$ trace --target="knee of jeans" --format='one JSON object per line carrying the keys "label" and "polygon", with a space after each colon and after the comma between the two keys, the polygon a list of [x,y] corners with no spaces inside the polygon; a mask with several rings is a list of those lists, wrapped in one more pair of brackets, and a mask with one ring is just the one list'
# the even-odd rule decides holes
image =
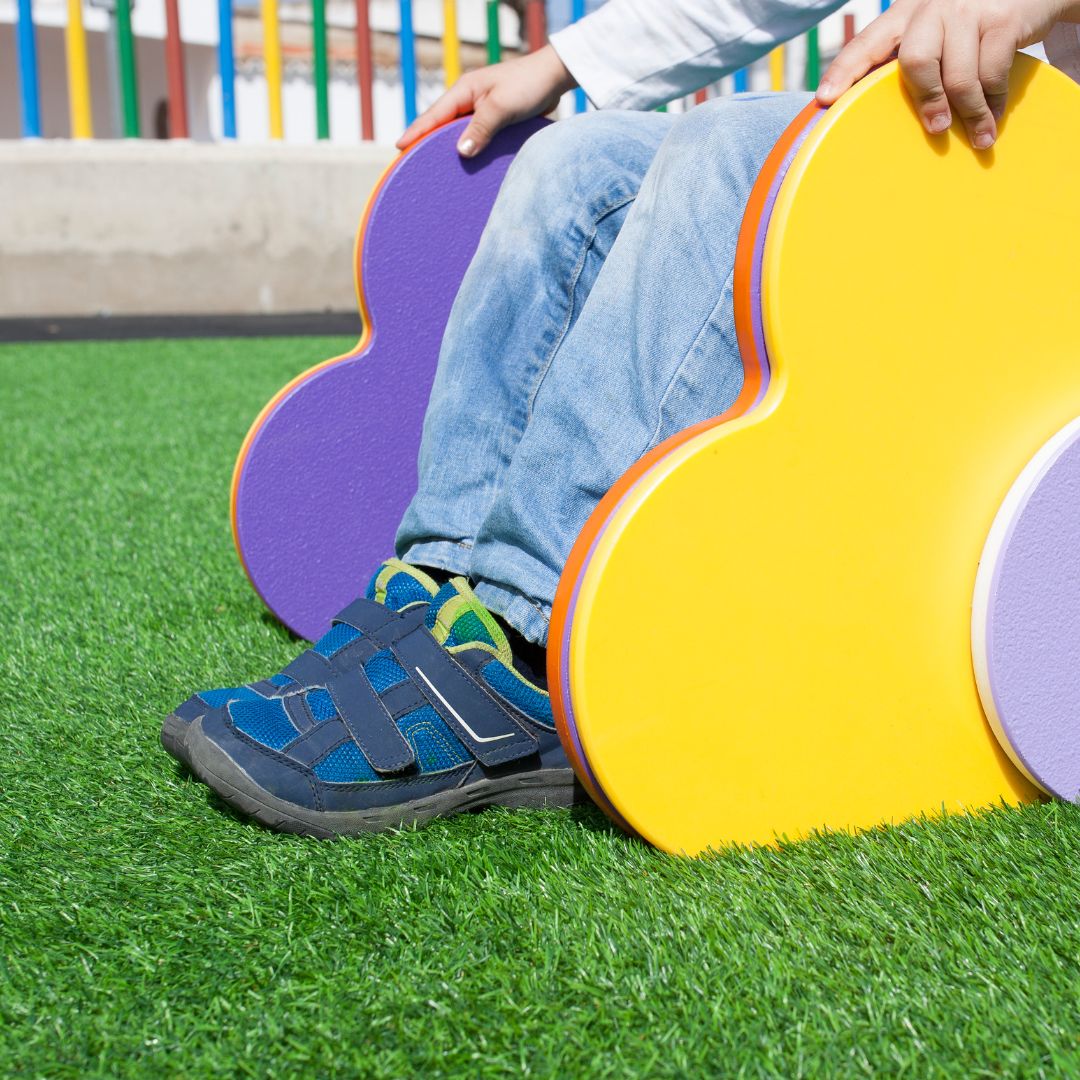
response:
{"label": "knee of jeans", "polygon": [[552,222],[553,217],[589,201],[594,194],[617,187],[620,177],[626,170],[624,158],[628,137],[634,129],[626,114],[597,112],[578,115],[549,125],[531,137],[515,157],[500,191],[495,210]]}
{"label": "knee of jeans", "polygon": [[678,117],[659,151],[658,163],[682,184],[696,176],[729,187],[750,190],[766,156],[784,130],[812,97],[808,94],[786,93],[749,97],[715,98]]}

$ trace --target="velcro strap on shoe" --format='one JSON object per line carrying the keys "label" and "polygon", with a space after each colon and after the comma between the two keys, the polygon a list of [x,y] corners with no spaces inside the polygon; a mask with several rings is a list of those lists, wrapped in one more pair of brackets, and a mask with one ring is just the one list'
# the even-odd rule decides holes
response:
{"label": "velcro strap on shoe", "polygon": [[343,666],[341,659],[348,663],[348,657],[339,656],[329,660],[309,649],[284,669],[284,673],[304,686],[324,686],[333,700],[336,710],[372,767],[379,773],[395,773],[413,764],[416,759],[411,746],[401,733],[359,666]]}
{"label": "velcro strap on shoe", "polygon": [[426,627],[416,626],[388,644],[413,681],[442,718],[481,763],[489,767],[520,759],[538,752],[538,740],[522,726],[460,667],[450,654],[436,642]]}
{"label": "velcro strap on shoe", "polygon": [[428,699],[416,685],[412,679],[408,679],[385,690],[380,697],[388,711],[395,720],[412,712],[421,707],[428,705]]}
{"label": "velcro strap on shoe", "polygon": [[401,613],[369,599],[360,598],[353,601],[334,617],[332,625],[345,624],[352,627],[362,634],[377,640],[381,629],[402,619]]}

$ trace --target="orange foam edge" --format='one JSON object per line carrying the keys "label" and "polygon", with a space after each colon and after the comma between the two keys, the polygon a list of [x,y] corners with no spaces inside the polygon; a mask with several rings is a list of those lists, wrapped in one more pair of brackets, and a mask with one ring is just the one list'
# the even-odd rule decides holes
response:
{"label": "orange foam edge", "polygon": [[760,355],[755,339],[752,274],[755,244],[771,188],[797,138],[823,109],[813,101],[787,126],[765,161],[750,194],[740,228],[735,257],[733,299],[737,338],[744,369],[744,383],[738,396],[728,411],[680,431],[645,454],[620,477],[598,504],[586,522],[572,548],[559,581],[549,625],[547,657],[548,680],[555,723],[563,747],[577,777],[590,796],[620,828],[629,829],[605,795],[597,789],[569,734],[569,722],[564,709],[562,647],[566,635],[573,632],[569,620],[574,591],[588,563],[589,554],[622,499],[649,470],[674,450],[708,430],[747,414],[757,399],[766,373],[766,359]]}
{"label": "orange foam edge", "polygon": [[237,510],[240,481],[250,449],[259,431],[278,404],[300,385],[330,366],[354,358],[366,349],[371,339],[372,321],[364,290],[362,258],[363,246],[374,208],[385,185],[407,157],[444,127],[456,122],[461,117],[454,117],[414,142],[389,163],[375,184],[366,202],[356,233],[353,256],[355,289],[359,313],[362,321],[362,332],[357,344],[347,352],[320,362],[302,372],[287,383],[273,396],[259,412],[242,441],[233,469],[230,486],[230,521],[234,545],[244,571],[256,592],[265,601],[249,570],[240,541]]}

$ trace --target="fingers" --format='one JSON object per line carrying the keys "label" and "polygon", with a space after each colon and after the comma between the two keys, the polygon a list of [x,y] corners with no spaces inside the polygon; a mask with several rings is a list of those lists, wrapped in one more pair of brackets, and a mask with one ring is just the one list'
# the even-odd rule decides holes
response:
{"label": "fingers", "polygon": [[1005,109],[1008,90],[1009,76],[1016,52],[1020,43],[1016,34],[1007,28],[989,30],[982,38],[979,60],[979,76],[988,105],[996,123],[1000,123]]}
{"label": "fingers", "polygon": [[496,103],[494,94],[487,94],[477,103],[476,111],[459,140],[457,150],[462,157],[471,158],[486,148],[496,133],[515,118],[507,111]]}
{"label": "fingers", "polygon": [[[905,21],[895,31],[899,41],[898,55],[902,74],[925,129],[932,134],[947,132],[955,116],[961,119],[973,148],[988,150],[997,139],[997,122],[1004,111],[1008,89],[1008,78],[1016,48],[1021,44],[1017,30],[1004,22],[1000,14],[987,9],[943,0],[914,0],[904,9]],[[865,56],[857,55],[841,73],[840,83],[846,83],[846,76],[860,67]],[[824,104],[832,104],[819,90],[818,99]],[[904,0],[900,0],[889,11],[899,10]],[[884,15],[866,31],[885,21]],[[825,78],[832,82],[832,67]],[[835,63],[845,58],[843,50]],[[841,93],[848,84],[837,87]]]}
{"label": "fingers", "polygon": [[930,134],[939,134],[951,127],[952,117],[950,103],[943,82],[942,63],[945,35],[945,26],[936,11],[924,7],[913,19],[905,34],[899,50],[899,59],[902,75],[925,128]]}
{"label": "fingers", "polygon": [[953,111],[962,120],[972,146],[980,150],[989,149],[996,140],[997,130],[979,75],[980,61],[980,38],[978,26],[974,24],[963,24],[950,28],[945,40],[942,58],[942,81]]}
{"label": "fingers", "polygon": [[899,42],[910,5],[900,0],[847,44],[837,56],[827,70],[818,88],[816,96],[819,103],[826,106],[833,104],[841,95],[871,70],[891,57]]}
{"label": "fingers", "polygon": [[459,81],[445,93],[431,106],[408,126],[396,143],[397,148],[403,150],[432,130],[457,117],[471,111],[474,94],[471,81],[466,78]]}

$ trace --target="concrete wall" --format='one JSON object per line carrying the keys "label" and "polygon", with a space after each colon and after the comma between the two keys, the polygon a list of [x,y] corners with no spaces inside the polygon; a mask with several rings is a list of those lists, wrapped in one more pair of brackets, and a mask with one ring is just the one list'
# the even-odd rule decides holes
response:
{"label": "concrete wall", "polygon": [[394,152],[381,147],[211,145],[177,142],[0,142],[0,317],[112,314],[291,312],[352,309],[355,305],[352,278],[352,241],[366,198]]}

